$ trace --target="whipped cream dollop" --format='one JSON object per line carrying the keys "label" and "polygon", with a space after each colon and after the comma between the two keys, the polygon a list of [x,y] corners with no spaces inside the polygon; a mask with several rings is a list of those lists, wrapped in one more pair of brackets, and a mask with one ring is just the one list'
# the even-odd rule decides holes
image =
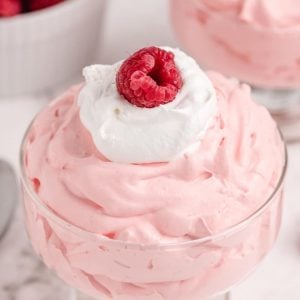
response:
{"label": "whipped cream dollop", "polygon": [[86,80],[86,84],[79,94],[78,101],[81,121],[90,133],[97,148],[110,161],[121,163],[145,163],[166,162],[176,159],[193,148],[200,143],[216,112],[217,103],[215,91],[211,82],[195,61],[180,50],[167,47],[162,48],[174,53],[176,66],[181,73],[183,84],[175,99],[170,103],[153,108],[140,108],[128,102],[118,93],[115,81],[116,75],[123,61],[110,65],[95,65],[85,68],[83,73]]}

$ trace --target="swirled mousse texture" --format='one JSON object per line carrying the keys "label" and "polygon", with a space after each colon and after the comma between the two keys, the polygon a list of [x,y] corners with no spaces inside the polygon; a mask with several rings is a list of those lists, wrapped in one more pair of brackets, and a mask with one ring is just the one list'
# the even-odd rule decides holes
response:
{"label": "swirled mousse texture", "polygon": [[109,161],[96,148],[91,136],[80,120],[78,103],[78,88],[72,89],[44,110],[37,118],[33,124],[30,135],[31,142],[27,145],[27,173],[30,178],[39,182],[38,195],[51,209],[69,222],[89,231],[104,235],[113,233],[113,238],[132,242],[151,243],[183,240],[197,238],[219,231],[240,221],[254,211],[271,194],[278,180],[283,164],[283,147],[276,126],[265,109],[252,103],[249,87],[213,74],[212,79],[218,93],[218,113],[199,145],[192,151],[171,162],[151,164],[121,164]]}
{"label": "swirled mousse texture", "polygon": [[205,67],[214,69],[228,75],[232,75],[242,80],[258,86],[278,88],[295,88],[300,86],[300,7],[297,1],[290,0],[286,1],[276,0],[219,0],[215,1],[205,0],[184,1],[176,0],[171,2],[173,23],[179,38],[187,49]]}
{"label": "swirled mousse texture", "polygon": [[[284,163],[284,147],[275,124],[266,109],[252,102],[249,87],[215,73],[207,73],[216,95],[216,111],[205,132],[190,150],[167,162],[135,164],[112,162],[104,156],[94,142],[92,134],[81,122],[81,102],[77,99],[88,85],[72,88],[47,107],[37,116],[30,129],[25,146],[25,171],[38,198],[49,210],[47,214],[25,192],[25,203],[28,229],[35,249],[41,255],[48,266],[55,269],[59,276],[72,285],[91,295],[105,299],[130,300],[194,300],[210,296],[226,289],[252,270],[270,248],[277,234],[280,217],[281,189],[277,192],[273,205],[258,219],[237,235],[192,247],[163,248],[166,243],[186,242],[217,233],[245,219],[261,206],[275,190],[282,172]],[[85,234],[75,232],[68,226],[62,227],[50,215],[55,215],[68,223],[84,230]],[[88,232],[96,234],[103,240],[87,237]],[[121,242],[128,242],[140,245],[135,247]]]}

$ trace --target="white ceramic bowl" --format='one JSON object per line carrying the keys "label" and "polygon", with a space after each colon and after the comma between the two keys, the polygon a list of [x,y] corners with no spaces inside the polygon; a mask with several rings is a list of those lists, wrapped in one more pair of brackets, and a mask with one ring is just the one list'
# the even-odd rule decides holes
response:
{"label": "white ceramic bowl", "polygon": [[93,61],[96,50],[105,8],[106,0],[67,0],[65,2],[43,10],[14,17],[0,19],[0,97],[18,95],[42,90],[63,83],[79,72],[83,67]]}

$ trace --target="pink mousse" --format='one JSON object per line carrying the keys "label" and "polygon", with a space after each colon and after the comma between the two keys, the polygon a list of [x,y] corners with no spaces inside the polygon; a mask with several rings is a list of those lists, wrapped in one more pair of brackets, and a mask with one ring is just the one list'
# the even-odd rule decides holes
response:
{"label": "pink mousse", "polygon": [[[185,246],[163,246],[167,243],[188,242],[198,238],[211,236],[245,219],[263,205],[276,188],[283,170],[284,162],[284,147],[276,126],[266,109],[255,104],[251,99],[250,88],[233,80],[229,80],[215,73],[208,73],[217,93],[219,111],[196,151],[168,163],[146,164],[119,164],[107,161],[94,145],[91,137],[80,121],[77,98],[80,87],[73,88],[56,100],[38,115],[28,133],[24,150],[24,165],[29,184],[24,193],[28,230],[35,250],[42,256],[46,264],[68,283],[90,295],[104,299],[131,300],[198,300],[223,291],[249,273],[271,248],[277,235],[280,221],[281,205],[281,187],[263,214],[246,227],[241,227],[239,232],[201,244],[196,242]],[[30,188],[40,199],[36,203],[30,196]],[[64,226],[60,220],[64,220],[70,225]]]}
{"label": "pink mousse", "polygon": [[298,2],[293,0],[284,1],[280,0],[199,0],[191,1],[171,0],[171,10],[174,27],[179,39],[190,53],[204,66],[238,78],[257,86],[276,88],[300,88],[300,6]]}

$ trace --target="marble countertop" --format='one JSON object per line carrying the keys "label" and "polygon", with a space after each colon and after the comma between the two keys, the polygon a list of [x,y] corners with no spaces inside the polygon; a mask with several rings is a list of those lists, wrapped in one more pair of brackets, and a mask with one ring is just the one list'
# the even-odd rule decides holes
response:
{"label": "marble countertop", "polygon": [[[282,229],[277,244],[273,250],[254,274],[242,284],[232,291],[231,300],[263,300],[267,299],[276,300],[300,300],[300,205],[299,196],[300,160],[300,144],[293,144],[288,146],[289,158],[289,166],[286,184],[286,200],[284,212]],[[167,19],[167,0],[130,0],[130,7],[127,0],[110,0],[106,20],[105,31],[101,38],[99,61],[109,63],[114,62],[137,48],[152,44],[177,46]],[[67,299],[69,291],[51,272],[46,269],[37,257],[33,253],[25,233],[22,218],[20,206],[16,211],[13,221],[5,237],[0,242],[0,300],[54,300]],[[33,95],[26,95],[20,98],[8,99],[0,99],[0,157],[8,160],[17,168],[19,145],[27,126],[32,118],[40,109],[44,105],[65,87],[61,87],[56,89]]]}

